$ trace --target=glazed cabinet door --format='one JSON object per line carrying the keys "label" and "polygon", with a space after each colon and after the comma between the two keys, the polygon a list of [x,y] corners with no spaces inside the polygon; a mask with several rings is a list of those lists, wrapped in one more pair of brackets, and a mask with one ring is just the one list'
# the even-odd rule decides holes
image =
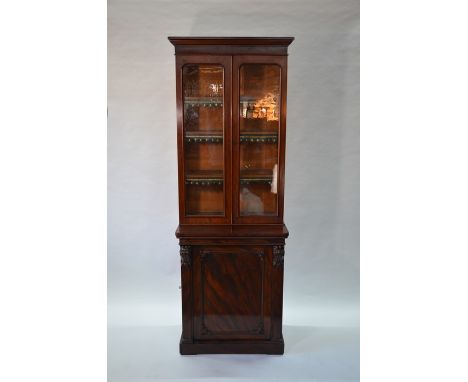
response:
{"label": "glazed cabinet door", "polygon": [[271,247],[256,247],[252,246],[238,247],[222,246],[218,247],[194,247],[193,260],[193,280],[194,312],[193,319],[194,339],[266,339],[270,338],[271,318],[271,262],[272,255]]}
{"label": "glazed cabinet door", "polygon": [[284,167],[286,114],[286,86],[287,58],[283,56],[233,56],[233,217],[235,223],[283,223]]}
{"label": "glazed cabinet door", "polygon": [[181,223],[195,223],[199,224],[216,223],[229,223],[231,219],[231,117],[231,58],[226,56],[190,56],[176,56],[178,136],[179,172],[179,207]]}

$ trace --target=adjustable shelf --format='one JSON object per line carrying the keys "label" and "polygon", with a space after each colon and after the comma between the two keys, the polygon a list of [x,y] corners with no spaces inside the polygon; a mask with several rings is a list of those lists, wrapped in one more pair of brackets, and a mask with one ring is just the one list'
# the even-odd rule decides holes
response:
{"label": "adjustable shelf", "polygon": [[185,184],[188,185],[207,186],[218,185],[222,185],[224,180],[223,177],[223,171],[217,170],[199,170],[199,171],[188,173],[185,178]]}
{"label": "adjustable shelf", "polygon": [[243,143],[277,143],[278,139],[278,136],[276,132],[267,132],[259,131],[261,132],[253,131],[251,132],[241,132],[240,135],[240,142]]}
{"label": "adjustable shelf", "polygon": [[[207,132],[199,131],[185,131],[185,141],[188,143],[219,143],[223,142],[223,131],[211,131]],[[273,132],[245,132],[240,134],[240,142],[245,143],[277,143],[278,139],[277,133]]]}
{"label": "adjustable shelf", "polygon": [[272,170],[254,169],[250,169],[246,170],[240,170],[240,185],[257,184],[271,184],[273,179]]}
{"label": "adjustable shelf", "polygon": [[185,131],[185,142],[190,143],[219,143],[223,142],[223,130],[217,131],[206,131],[208,132],[200,131]]}
{"label": "adjustable shelf", "polygon": [[[223,175],[223,171],[201,170],[200,171],[192,172],[187,174],[185,180],[185,185],[209,186],[216,185],[220,185],[224,183]],[[242,170],[240,174],[240,182],[242,185],[255,184],[271,184],[273,179],[272,172],[271,170],[263,170],[255,169],[253,170]]]}
{"label": "adjustable shelf", "polygon": [[191,106],[216,107],[222,107],[223,105],[223,97],[184,97],[184,104]]}

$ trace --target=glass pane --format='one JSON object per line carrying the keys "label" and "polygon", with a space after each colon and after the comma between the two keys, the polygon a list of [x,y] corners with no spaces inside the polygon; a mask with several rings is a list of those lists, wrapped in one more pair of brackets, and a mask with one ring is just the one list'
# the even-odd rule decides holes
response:
{"label": "glass pane", "polygon": [[276,65],[258,64],[245,64],[240,67],[240,152],[240,215],[245,216],[251,215],[274,216],[278,215],[277,196],[278,162],[278,140],[280,113],[280,67]]}
{"label": "glass pane", "polygon": [[224,75],[223,67],[219,65],[204,65],[192,64],[183,66],[184,130],[184,143],[185,193],[186,215],[224,215],[225,211],[224,200],[224,156],[223,143],[224,121],[224,105],[223,101]]}

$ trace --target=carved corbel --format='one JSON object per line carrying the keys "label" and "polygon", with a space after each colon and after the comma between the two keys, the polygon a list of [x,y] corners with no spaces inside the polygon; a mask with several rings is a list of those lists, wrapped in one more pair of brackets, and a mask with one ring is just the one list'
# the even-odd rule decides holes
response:
{"label": "carved corbel", "polygon": [[283,267],[284,263],[284,245],[280,245],[278,246],[273,246],[273,266],[276,267]]}
{"label": "carved corbel", "polygon": [[190,251],[191,253],[191,248],[190,246],[182,245],[180,246],[180,250],[181,266],[183,267],[185,266],[190,267],[191,265],[191,256]]}

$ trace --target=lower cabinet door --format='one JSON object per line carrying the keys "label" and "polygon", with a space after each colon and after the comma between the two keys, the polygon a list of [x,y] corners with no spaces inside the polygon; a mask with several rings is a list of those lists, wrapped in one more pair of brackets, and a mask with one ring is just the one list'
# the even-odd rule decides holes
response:
{"label": "lower cabinet door", "polygon": [[272,258],[271,247],[261,247],[245,246],[239,247],[227,246],[217,247],[194,247],[193,260],[194,324],[194,339],[266,339],[270,338],[271,316],[271,268]]}

